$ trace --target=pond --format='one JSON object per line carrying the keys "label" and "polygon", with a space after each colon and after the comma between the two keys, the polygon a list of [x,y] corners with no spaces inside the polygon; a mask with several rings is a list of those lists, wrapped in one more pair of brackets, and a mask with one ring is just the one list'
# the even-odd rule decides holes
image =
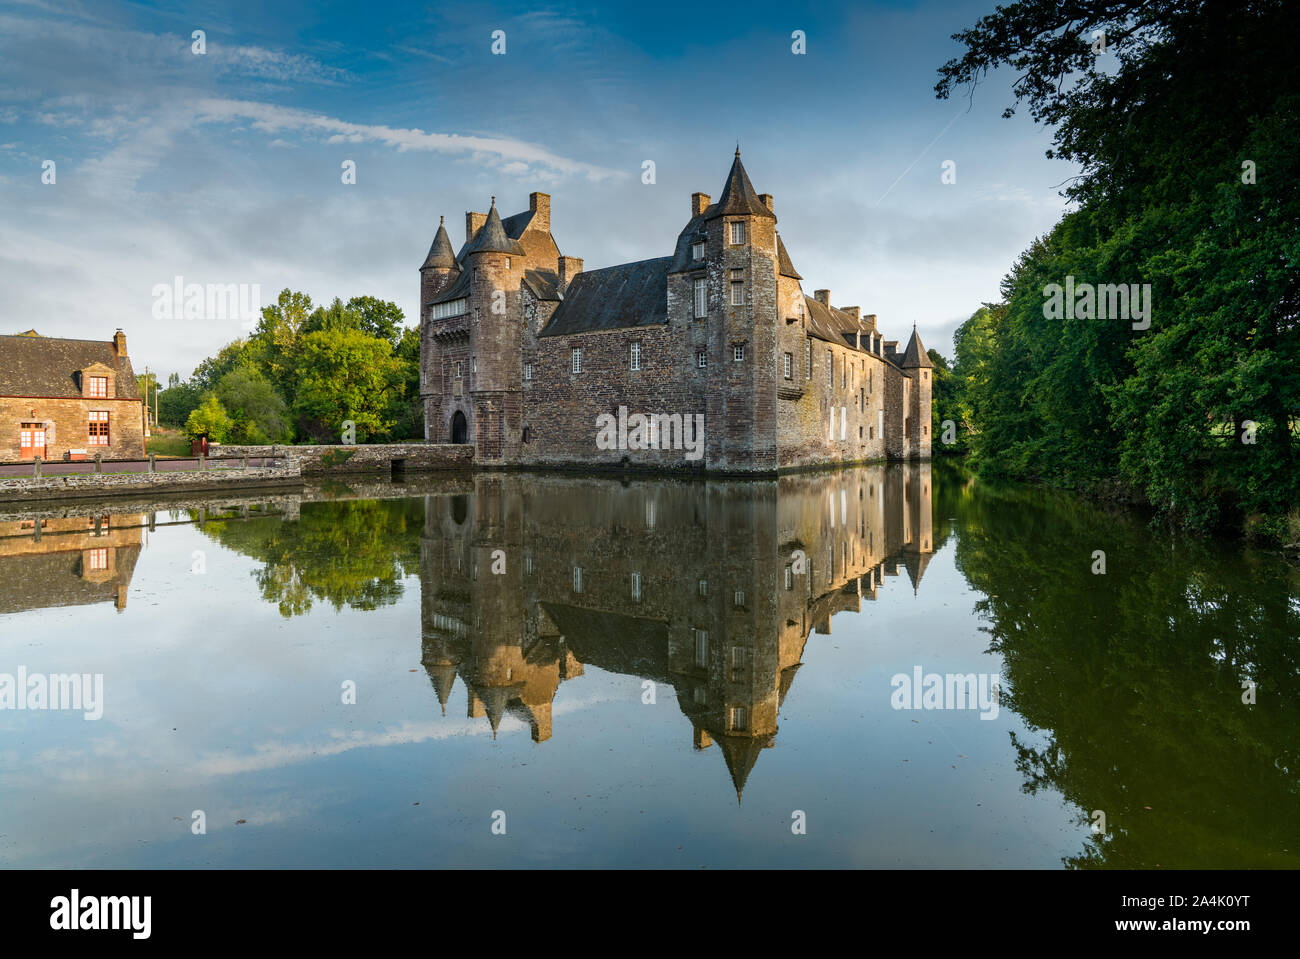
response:
{"label": "pond", "polygon": [[1037,489],[992,487],[942,463],[864,467],[755,481],[628,479],[513,473],[410,476],[408,482],[315,485],[298,494],[4,508],[0,517],[0,861],[5,867],[1103,867],[1300,866],[1300,573],[1276,554],[1153,533],[1140,518]]}

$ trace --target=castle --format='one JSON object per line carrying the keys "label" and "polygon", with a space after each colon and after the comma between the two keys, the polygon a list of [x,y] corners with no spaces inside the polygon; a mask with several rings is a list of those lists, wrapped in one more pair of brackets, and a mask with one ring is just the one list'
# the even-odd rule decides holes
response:
{"label": "castle", "polygon": [[755,192],[737,151],[720,197],[692,193],[690,215],[670,255],[586,272],[580,258],[562,255],[550,230],[550,196],[532,192],[528,210],[502,219],[493,200],[489,213],[466,213],[466,242],[456,253],[441,222],[420,272],[422,395],[428,443],[472,443],[477,466],[601,466],[753,474],[874,460],[930,458],[931,363],[914,328],[904,351],[878,331],[876,317],[855,307],[832,307],[828,289],[809,297],[776,228],[773,197]]}

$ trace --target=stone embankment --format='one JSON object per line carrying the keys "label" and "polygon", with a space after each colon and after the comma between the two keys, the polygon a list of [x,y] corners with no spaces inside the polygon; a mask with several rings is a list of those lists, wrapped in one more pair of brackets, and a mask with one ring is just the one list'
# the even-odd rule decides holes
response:
{"label": "stone embankment", "polygon": [[326,474],[377,473],[390,474],[395,471],[468,470],[474,466],[474,447],[467,444],[438,444],[407,443],[403,444],[285,446],[213,446],[213,456],[283,459],[299,467],[303,475]]}

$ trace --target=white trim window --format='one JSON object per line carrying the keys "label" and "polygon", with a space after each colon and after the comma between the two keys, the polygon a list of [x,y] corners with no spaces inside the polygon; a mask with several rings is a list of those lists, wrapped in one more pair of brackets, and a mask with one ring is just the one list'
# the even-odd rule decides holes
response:
{"label": "white trim window", "polygon": [[793,363],[792,354],[787,352],[783,354],[783,378],[787,380],[792,380],[792,369]]}
{"label": "white trim window", "polygon": [[745,349],[744,344],[733,344],[733,362],[743,362]]}
{"label": "white trim window", "polygon": [[455,361],[454,371],[455,369],[454,375],[456,379],[462,379],[462,361]]}
{"label": "white trim window", "polygon": [[638,572],[631,572],[631,597],[634,602],[640,602],[642,597],[642,589],[641,574]]}
{"label": "white trim window", "polygon": [[696,367],[702,369],[707,367],[707,354],[706,350],[701,349],[696,351]]}
{"label": "white trim window", "polygon": [[529,362],[524,364],[524,381],[530,381],[533,379],[533,364]]}
{"label": "white trim window", "polygon": [[807,345],[806,366],[806,379],[811,381],[813,374],[813,358],[811,336],[806,341]]}
{"label": "white trim window", "polygon": [[578,593],[583,593],[583,568],[579,566],[573,566],[573,592]]}
{"label": "white trim window", "polygon": [[708,309],[707,278],[703,277],[699,277],[694,280],[694,318],[701,319],[707,316]]}
{"label": "white trim window", "polygon": [[732,245],[742,245],[745,241],[745,223],[741,221],[733,221],[730,225],[730,236]]}
{"label": "white trim window", "polygon": [[431,307],[430,320],[436,320],[461,315],[468,312],[469,304],[468,298],[462,298],[435,304]]}
{"label": "white trim window", "polygon": [[630,370],[638,372],[641,368],[641,346],[639,342],[634,341],[630,344],[629,357]]}
{"label": "white trim window", "polygon": [[692,256],[694,260],[701,260],[704,258],[705,248],[705,242],[697,242],[692,245]]}
{"label": "white trim window", "polygon": [[834,383],[834,374],[833,353],[829,348],[827,351],[827,384],[828,388],[833,389]]}
{"label": "white trim window", "polygon": [[572,373],[577,374],[582,372],[582,348],[573,348],[571,351],[571,369]]}

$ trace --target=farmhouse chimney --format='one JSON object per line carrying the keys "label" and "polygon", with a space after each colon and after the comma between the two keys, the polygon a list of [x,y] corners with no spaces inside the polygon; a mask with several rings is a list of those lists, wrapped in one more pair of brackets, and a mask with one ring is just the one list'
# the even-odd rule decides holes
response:
{"label": "farmhouse chimney", "polygon": [[827,289],[817,289],[814,294],[816,301],[829,308],[830,306],[830,291]]}
{"label": "farmhouse chimney", "polygon": [[709,195],[699,192],[694,192],[691,198],[691,211],[692,217],[701,215],[704,211],[710,205],[711,199]]}
{"label": "farmhouse chimney", "polygon": [[774,211],[774,198],[772,194],[763,193],[765,194],[759,194],[759,199],[769,211]]}
{"label": "farmhouse chimney", "polygon": [[127,357],[126,339],[124,333],[120,328],[116,330],[113,341],[116,354],[120,357]]}
{"label": "farmhouse chimney", "polygon": [[487,214],[474,212],[466,212],[466,243],[471,242],[478,231],[483,225],[487,218]]}
{"label": "farmhouse chimney", "polygon": [[563,295],[575,276],[583,270],[583,259],[574,257],[560,256],[558,260],[558,278],[557,289]]}

